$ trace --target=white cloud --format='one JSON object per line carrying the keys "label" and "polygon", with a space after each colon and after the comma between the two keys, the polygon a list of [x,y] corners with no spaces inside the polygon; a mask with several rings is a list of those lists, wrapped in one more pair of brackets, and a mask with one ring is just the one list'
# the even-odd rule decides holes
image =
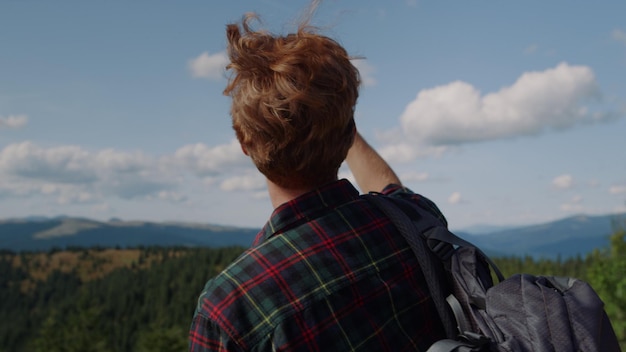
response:
{"label": "white cloud", "polygon": [[136,173],[151,167],[155,166],[156,161],[150,157],[140,152],[124,152],[111,149],[106,149],[93,154],[98,168],[118,173]]}
{"label": "white cloud", "polygon": [[625,32],[620,29],[614,29],[612,33],[612,38],[617,41],[625,45],[626,45],[626,32]]}
{"label": "white cloud", "polygon": [[[58,146],[45,148],[28,141],[8,145],[0,150],[0,197],[31,197],[39,195],[61,204],[102,202],[109,198],[154,200],[175,203],[186,202],[189,196],[179,191],[194,185],[204,188],[219,184],[222,190],[232,191],[239,190],[259,190],[264,188],[263,178],[257,173],[252,173],[253,166],[249,159],[243,154],[237,141],[233,139],[231,143],[209,147],[201,143],[183,146],[170,155],[155,157],[139,152],[120,151],[111,149],[96,151],[90,151],[78,146]],[[227,178],[241,172],[246,176]]]}
{"label": "white cloud", "polygon": [[205,78],[214,80],[218,80],[224,76],[226,65],[230,62],[225,52],[221,52],[209,55],[209,52],[204,52],[196,58],[189,60],[188,66],[193,78]]}
{"label": "white cloud", "polygon": [[28,194],[41,194],[53,198],[56,203],[62,205],[81,203],[93,203],[102,199],[101,195],[95,193],[88,185],[82,184],[41,183],[37,182],[31,182],[30,184],[32,188]]}
{"label": "white cloud", "polygon": [[417,151],[413,146],[406,143],[401,144],[392,144],[379,148],[378,149],[379,154],[386,160],[389,162],[407,162],[414,159],[417,155]]}
{"label": "white cloud", "polygon": [[182,202],[187,200],[187,197],[177,192],[166,190],[162,190],[157,193],[156,196],[157,199],[166,201],[171,202]]}
{"label": "white cloud", "polygon": [[201,143],[183,146],[176,151],[174,155],[175,162],[180,164],[200,176],[212,176],[224,172],[226,168],[246,165],[250,166],[252,162],[243,154],[239,142],[234,138],[230,143],[211,147]]}
{"label": "white cloud", "polygon": [[87,191],[70,191],[62,194],[57,198],[57,202],[62,205],[77,203],[88,203],[93,201],[97,198],[95,195]]}
{"label": "white cloud", "polygon": [[453,192],[448,198],[448,203],[453,204],[457,204],[461,203],[463,199],[462,198],[461,193],[457,192]]}
{"label": "white cloud", "polygon": [[376,85],[377,82],[373,75],[375,71],[374,66],[370,65],[366,60],[362,59],[355,59],[351,61],[354,66],[359,70],[360,75],[363,86],[367,87]]}
{"label": "white cloud", "polygon": [[626,186],[620,185],[616,186],[613,186],[609,188],[609,193],[613,195],[615,195],[626,194]]}
{"label": "white cloud", "polygon": [[259,173],[255,173],[242,176],[237,176],[228,178],[223,181],[220,186],[220,189],[224,191],[253,191],[260,190],[266,187],[265,178]]}
{"label": "white cloud", "polygon": [[585,207],[581,204],[583,200],[582,196],[577,195],[573,197],[568,201],[560,206],[560,209],[565,212],[583,212],[584,208]]}
{"label": "white cloud", "polygon": [[0,188],[4,193],[19,196],[26,196],[38,194],[56,197],[58,203],[62,204],[92,202],[111,195],[126,199],[150,197],[175,186],[176,171],[167,171],[167,166],[161,161],[140,153],[131,153],[107,150],[94,153],[77,146],[64,146],[43,148],[29,141],[10,145],[0,150]]}
{"label": "white cloud", "polygon": [[400,118],[402,130],[407,141],[412,141],[413,147],[427,145],[451,145],[537,134],[549,129],[562,129],[571,127],[579,123],[599,121],[613,117],[613,113],[593,111],[584,105],[592,100],[601,98],[593,71],[587,66],[573,66],[562,62],[554,68],[539,72],[526,72],[513,84],[496,92],[482,95],[480,91],[469,83],[457,81],[441,86],[420,91],[415,100],[409,103]]}
{"label": "white cloud", "polygon": [[[442,155],[447,151],[451,149],[449,146],[422,146],[418,148],[411,144],[407,143],[393,143],[394,138],[388,138],[383,136],[380,140],[385,140],[390,142],[390,144],[377,148],[380,155],[389,162],[394,163],[396,162],[401,163],[408,162],[418,157],[431,156],[438,157]],[[395,138],[397,140],[397,133]]]}
{"label": "white cloud", "polygon": [[574,180],[572,176],[568,174],[564,174],[554,178],[552,181],[552,185],[557,188],[560,189],[568,189],[572,187],[574,183]]}
{"label": "white cloud", "polygon": [[0,129],[5,128],[19,128],[25,126],[28,121],[28,117],[25,115],[10,115],[6,117],[0,116]]}
{"label": "white cloud", "polygon": [[25,142],[9,145],[0,151],[0,171],[9,174],[32,179],[37,179],[51,181],[61,183],[86,183],[94,181],[97,177],[97,171],[92,167],[85,167],[92,163],[92,159],[88,152],[76,146],[68,146],[56,147],[47,149],[41,148],[31,142]]}

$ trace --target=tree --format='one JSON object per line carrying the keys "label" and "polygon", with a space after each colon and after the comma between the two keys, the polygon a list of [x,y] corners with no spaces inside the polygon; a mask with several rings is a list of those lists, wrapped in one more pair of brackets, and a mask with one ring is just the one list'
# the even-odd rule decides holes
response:
{"label": "tree", "polygon": [[626,349],[626,276],[623,274],[626,273],[626,227],[622,225],[617,226],[613,234],[610,238],[610,249],[602,251],[596,250],[591,254],[592,258],[588,278],[590,283],[605,303],[605,309],[611,321],[621,345],[622,349]]}
{"label": "tree", "polygon": [[137,352],[178,352],[188,350],[187,331],[180,327],[173,327],[169,328],[154,329],[142,332],[139,337],[136,349]]}
{"label": "tree", "polygon": [[33,351],[60,352],[100,352],[111,351],[107,346],[105,338],[96,326],[99,319],[98,309],[87,309],[72,313],[67,319],[63,319],[56,311],[52,311],[43,324],[36,339],[33,342]]}

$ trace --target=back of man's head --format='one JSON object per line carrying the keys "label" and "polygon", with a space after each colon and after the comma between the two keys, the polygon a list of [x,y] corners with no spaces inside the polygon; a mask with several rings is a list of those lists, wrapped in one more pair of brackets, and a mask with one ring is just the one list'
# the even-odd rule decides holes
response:
{"label": "back of man's head", "polygon": [[244,17],[241,24],[231,24],[227,26],[228,51],[232,75],[224,93],[232,97],[231,113],[235,132],[240,142],[259,170],[272,182],[282,187],[295,189],[313,187],[335,180],[338,169],[345,158],[354,138],[353,112],[357,99],[360,80],[358,70],[353,66],[345,49],[334,40],[318,34],[304,22],[296,33],[283,36],[276,36],[261,30],[253,30],[249,23],[256,18],[252,13]]}

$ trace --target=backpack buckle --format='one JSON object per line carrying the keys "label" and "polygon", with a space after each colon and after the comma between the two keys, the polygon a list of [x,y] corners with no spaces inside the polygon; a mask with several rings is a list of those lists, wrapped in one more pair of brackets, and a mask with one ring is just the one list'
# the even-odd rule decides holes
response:
{"label": "backpack buckle", "polygon": [[424,233],[424,237],[426,238],[426,242],[431,251],[440,259],[445,262],[449,260],[455,251],[455,247],[451,244],[445,241],[441,240],[441,238],[445,238],[444,235],[440,235],[439,233],[448,232],[447,228],[440,226],[436,226],[429,230]]}
{"label": "backpack buckle", "polygon": [[[490,338],[484,335],[476,333],[469,331],[465,331],[463,334],[459,335],[459,339],[465,341],[474,346],[478,347],[482,347],[487,345],[491,342]],[[480,348],[479,351],[481,350]]]}

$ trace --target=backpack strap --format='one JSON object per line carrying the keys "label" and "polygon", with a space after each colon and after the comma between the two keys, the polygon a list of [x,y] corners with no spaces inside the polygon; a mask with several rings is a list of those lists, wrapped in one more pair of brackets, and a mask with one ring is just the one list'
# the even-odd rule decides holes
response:
{"label": "backpack strap", "polygon": [[[390,207],[387,211],[396,212],[402,212],[409,217],[409,221],[413,222],[418,231],[426,240],[427,247],[442,260],[448,270],[449,259],[458,247],[473,247],[478,253],[488,264],[494,272],[500,283],[506,279],[497,266],[482,250],[470,242],[459,237],[451,232],[431,213],[415,206],[405,199],[386,196],[376,192],[372,192],[362,197],[373,200],[380,209],[381,206]],[[372,197],[384,198],[382,202],[378,199],[372,199]],[[393,218],[386,213],[386,214],[393,222]]]}
{"label": "backpack strap", "polygon": [[458,247],[470,247],[475,249],[485,260],[493,270],[500,282],[504,281],[504,277],[493,261],[478,248],[469,242],[448,231],[447,227],[431,213],[421,208],[408,200],[386,196],[378,193],[373,192],[362,197],[382,211],[396,227],[409,244],[417,258],[427,283],[428,288],[445,330],[448,339],[435,343],[429,352],[476,351],[487,350],[490,339],[483,335],[471,332],[471,325],[461,305],[452,292],[449,281],[450,259]]}
{"label": "backpack strap", "polygon": [[458,340],[446,339],[440,340],[431,345],[426,352],[485,352],[489,351],[489,346],[490,340],[484,336],[470,333],[469,334],[460,336]]}
{"label": "backpack strap", "polygon": [[[482,250],[471,243],[455,235],[444,227],[435,227],[424,233],[430,248],[443,260],[447,260],[452,253],[444,252],[437,249],[443,247],[441,243],[446,243],[458,247],[474,247],[477,252],[485,259],[498,278],[499,282],[504,281],[504,276],[496,265]],[[447,256],[447,258],[442,257],[442,255]]]}
{"label": "backpack strap", "polygon": [[458,300],[454,295],[455,294],[451,294],[446,297],[446,301],[449,305],[453,313],[457,323],[458,332],[463,333],[471,330],[471,325],[463,309],[461,304]]}
{"label": "backpack strap", "polygon": [[447,284],[447,280],[442,280],[446,275],[443,266],[439,264],[440,260],[427,248],[423,237],[416,235],[422,233],[427,229],[419,227],[429,225],[427,221],[421,222],[411,220],[406,213],[399,209],[395,202],[389,197],[373,194],[367,194],[362,197],[381,210],[392,222],[407,241],[416,256],[425,278],[427,285],[441,321],[444,327],[447,337],[453,339],[457,337],[457,330],[454,317],[449,308],[445,299],[451,291],[447,288],[444,288],[444,284]]}

